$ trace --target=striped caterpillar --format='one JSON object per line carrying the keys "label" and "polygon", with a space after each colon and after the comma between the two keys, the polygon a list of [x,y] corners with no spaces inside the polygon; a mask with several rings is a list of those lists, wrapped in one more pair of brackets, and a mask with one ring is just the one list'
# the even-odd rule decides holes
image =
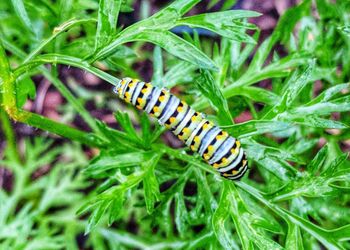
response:
{"label": "striped caterpillar", "polygon": [[244,152],[239,141],[234,138],[214,124],[206,119],[203,114],[195,111],[189,105],[182,101],[165,89],[161,89],[150,84],[134,79],[124,78],[115,86],[113,90],[120,98],[129,103],[157,118],[159,123],[169,129],[194,152],[198,152],[205,161],[219,171],[222,176],[229,179],[236,180],[242,177],[248,169],[247,160]]}

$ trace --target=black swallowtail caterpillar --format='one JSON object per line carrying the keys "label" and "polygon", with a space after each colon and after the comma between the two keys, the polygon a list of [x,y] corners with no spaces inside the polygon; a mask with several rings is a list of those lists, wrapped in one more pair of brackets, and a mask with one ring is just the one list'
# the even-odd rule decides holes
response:
{"label": "black swallowtail caterpillar", "polygon": [[140,110],[144,110],[151,115],[158,119],[159,123],[169,129],[194,152],[198,152],[204,160],[218,170],[223,177],[234,180],[241,178],[248,169],[246,156],[241,146],[240,142],[205,118],[203,114],[195,111],[187,104],[179,99],[164,88],[161,89],[150,84],[135,79],[123,78],[116,86],[113,90],[120,98],[133,105]]}

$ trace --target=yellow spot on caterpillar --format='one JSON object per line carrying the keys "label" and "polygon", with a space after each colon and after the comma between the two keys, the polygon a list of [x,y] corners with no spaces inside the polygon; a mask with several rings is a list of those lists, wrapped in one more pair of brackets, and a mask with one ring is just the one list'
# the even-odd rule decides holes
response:
{"label": "yellow spot on caterpillar", "polygon": [[141,110],[142,108],[143,107],[139,105],[135,105],[137,106],[135,107]]}
{"label": "yellow spot on caterpillar", "polygon": [[232,148],[231,151],[232,154],[236,154],[237,152],[235,148]]}
{"label": "yellow spot on caterpillar", "polygon": [[178,112],[182,112],[183,111],[183,107],[180,107],[180,105],[177,109]]}
{"label": "yellow spot on caterpillar", "polygon": [[193,116],[192,116],[191,120],[193,121],[191,122],[195,122],[200,120],[200,116],[198,112]]}
{"label": "yellow spot on caterpillar", "polygon": [[158,113],[160,110],[158,106],[154,106],[153,111],[156,113]]}
{"label": "yellow spot on caterpillar", "polygon": [[239,173],[239,171],[237,170],[232,170],[232,174],[235,175]]}
{"label": "yellow spot on caterpillar", "polygon": [[183,129],[183,133],[187,133],[190,132],[190,129],[186,127],[186,128]]}
{"label": "yellow spot on caterpillar", "polygon": [[207,154],[203,154],[203,158],[206,160],[210,159],[209,158],[209,155]]}
{"label": "yellow spot on caterpillar", "polygon": [[193,152],[194,150],[195,152],[196,148],[194,145],[190,145],[192,146],[190,147]]}
{"label": "yellow spot on caterpillar", "polygon": [[220,165],[216,163],[214,163],[213,166],[214,168],[218,168]]}
{"label": "yellow spot on caterpillar", "polygon": [[194,138],[194,142],[197,143],[201,142],[200,141],[200,137],[199,136],[195,136]]}
{"label": "yellow spot on caterpillar", "polygon": [[217,135],[216,138],[216,140],[221,140],[225,137],[222,135]]}
{"label": "yellow spot on caterpillar", "polygon": [[208,129],[209,125],[210,124],[205,123],[203,126],[203,128],[204,130]]}
{"label": "yellow spot on caterpillar", "polygon": [[241,144],[240,141],[237,140],[236,143],[236,148],[239,148]]}
{"label": "yellow spot on caterpillar", "polygon": [[160,102],[164,102],[165,100],[165,96],[160,96],[159,99]]}
{"label": "yellow spot on caterpillar", "polygon": [[149,83],[146,83],[145,86],[149,87],[148,88],[153,86]]}
{"label": "yellow spot on caterpillar", "polygon": [[175,117],[170,117],[170,119],[169,119],[171,123],[173,123],[177,120],[176,119]]}
{"label": "yellow spot on caterpillar", "polygon": [[208,148],[208,152],[210,152],[214,150],[214,147],[211,145],[209,145]]}
{"label": "yellow spot on caterpillar", "polygon": [[142,103],[144,102],[142,98],[137,98],[137,102],[140,104],[144,104]]}
{"label": "yellow spot on caterpillar", "polygon": [[228,162],[228,159],[224,157],[223,159],[222,157],[222,163],[224,164]]}

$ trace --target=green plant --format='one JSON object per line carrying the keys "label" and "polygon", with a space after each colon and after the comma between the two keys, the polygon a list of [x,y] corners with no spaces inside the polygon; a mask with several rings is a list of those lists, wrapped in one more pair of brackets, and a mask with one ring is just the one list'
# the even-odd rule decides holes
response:
{"label": "green plant", "polygon": [[[54,249],[66,247],[78,248],[75,238],[85,230],[89,242],[85,245],[99,249],[118,248],[166,249],[170,248],[191,249],[205,248],[248,249],[256,248],[269,249],[315,249],[321,244],[328,249],[348,249],[350,233],[348,204],[349,200],[349,161],[341,149],[341,143],[350,138],[349,121],[350,101],[348,80],[350,65],[347,59],[349,52],[349,4],[343,0],[333,4],[326,0],[305,1],[287,10],[270,36],[258,46],[259,30],[247,22],[246,18],[258,16],[256,12],[239,10],[182,17],[200,0],[177,0],[155,14],[123,29],[117,23],[119,12],[131,11],[130,1],[101,0],[98,5],[96,1],[41,1],[37,5],[30,1],[14,0],[0,3],[1,32],[0,59],[1,119],[8,146],[1,164],[14,175],[14,190],[0,192],[0,243],[3,248]],[[142,77],[129,65],[149,58],[153,59],[153,81],[156,85],[169,88],[180,84],[185,86],[182,96],[198,110],[205,110],[211,119],[240,139],[250,159],[251,172],[239,182],[230,182],[221,178],[195,155],[188,154],[182,149],[173,149],[159,139],[164,129],[153,123],[146,115],[117,103],[112,93],[101,93],[107,106],[118,107],[126,112],[117,111],[114,115],[122,130],[112,129],[96,119],[85,109],[84,104],[92,95],[85,97],[79,89],[69,88],[60,80],[57,64],[63,64],[83,69],[112,84],[121,76]],[[53,84],[66,100],[73,116],[79,114],[91,130],[87,132],[22,109],[26,99],[35,97],[35,88],[31,76],[42,75]],[[9,118],[101,150],[99,154],[88,163],[79,145],[53,146],[49,152],[42,140],[27,141],[25,154],[19,153]],[[220,35],[220,41],[201,37],[196,33],[177,36],[168,30],[181,25],[204,28]],[[253,120],[233,125],[231,120],[245,110],[249,110]],[[45,164],[53,169],[36,180],[30,177]],[[144,42],[155,44],[153,54],[142,49]],[[263,80],[271,80],[271,89],[263,88],[257,84]],[[322,91],[315,96],[315,82],[322,82]],[[315,5],[319,18],[311,14],[311,5]],[[277,53],[277,45],[283,45],[286,53]],[[319,150],[318,143],[321,138],[328,142]],[[143,11],[147,13],[147,1],[143,1]],[[251,36],[247,35],[247,29],[255,33]],[[337,120],[331,115],[339,112]],[[225,8],[234,1],[226,1]],[[337,130],[335,134],[326,129]],[[53,162],[59,156],[58,163]],[[79,209],[79,215],[73,214]]]}

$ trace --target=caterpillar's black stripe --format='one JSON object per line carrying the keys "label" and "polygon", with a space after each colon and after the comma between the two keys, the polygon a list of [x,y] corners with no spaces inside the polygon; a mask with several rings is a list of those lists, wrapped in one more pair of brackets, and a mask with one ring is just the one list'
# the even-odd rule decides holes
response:
{"label": "caterpillar's black stripe", "polygon": [[205,119],[201,113],[195,111],[185,103],[181,101],[175,96],[165,89],[160,89],[148,83],[141,82],[135,79],[125,78],[115,87],[114,91],[123,99],[141,109],[145,110],[152,115],[159,119],[161,124],[167,127],[194,151],[199,153],[208,163],[218,170],[223,177],[234,180],[241,178],[248,169],[247,160],[239,141],[232,137],[209,121]]}

